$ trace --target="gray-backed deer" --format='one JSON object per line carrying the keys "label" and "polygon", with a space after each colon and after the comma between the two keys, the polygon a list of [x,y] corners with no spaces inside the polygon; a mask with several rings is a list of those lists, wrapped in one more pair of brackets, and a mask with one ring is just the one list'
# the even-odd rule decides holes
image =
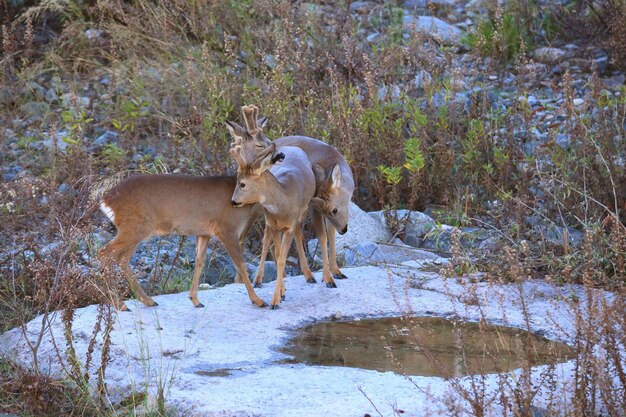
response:
{"label": "gray-backed deer", "polygon": [[277,308],[285,295],[284,272],[287,255],[295,234],[301,233],[301,224],[315,192],[316,184],[311,165],[304,151],[296,147],[282,147],[280,155],[285,160],[280,164],[276,164],[275,144],[271,144],[258,154],[254,160],[249,161],[244,158],[241,145],[234,145],[230,151],[238,166],[238,182],[232,197],[232,204],[238,207],[258,203],[263,207],[266,224],[263,249],[266,253],[269,241],[268,232],[274,242],[277,267],[277,283],[271,303],[271,309]]}
{"label": "gray-backed deer", "polygon": [[[355,187],[352,173],[345,159],[335,148],[319,140],[303,136],[292,136],[282,137],[270,142],[263,132],[263,128],[267,122],[267,118],[258,119],[258,109],[255,105],[242,107],[246,129],[233,122],[226,123],[233,140],[232,146],[241,146],[242,158],[247,161],[253,161],[263,149],[274,143],[278,152],[285,146],[293,146],[301,148],[305,153],[313,166],[317,181],[316,193],[311,202],[313,210],[311,215],[319,240],[323,261],[323,281],[329,286],[336,286],[333,277],[337,279],[346,278],[337,265],[336,254],[336,230],[342,234],[347,232],[350,200]],[[300,255],[300,262],[305,276],[308,282],[315,282],[304,257]],[[255,285],[259,284],[262,279],[264,260],[262,256],[261,266],[255,279]],[[304,252],[302,240],[296,234],[296,244],[299,254]]]}
{"label": "gray-backed deer", "polygon": [[[203,307],[197,296],[199,281],[209,240],[214,235],[224,244],[237,269],[237,282],[244,281],[250,300],[259,307],[267,306],[265,302],[257,296],[250,282],[242,252],[241,243],[250,226],[260,215],[259,207],[253,205],[241,208],[234,208],[231,203],[231,197],[236,185],[235,176],[212,177],[162,174],[164,175],[141,175],[133,176],[121,182],[106,193],[101,201],[100,208],[116,227],[118,232],[115,238],[99,251],[99,257],[105,263],[116,262],[120,267],[137,299],[148,306],[158,305],[143,290],[130,270],[129,261],[138,243],[152,235],[176,234],[197,236],[195,269],[189,297],[195,307]],[[116,299],[116,307],[123,310],[127,309],[123,303]]]}

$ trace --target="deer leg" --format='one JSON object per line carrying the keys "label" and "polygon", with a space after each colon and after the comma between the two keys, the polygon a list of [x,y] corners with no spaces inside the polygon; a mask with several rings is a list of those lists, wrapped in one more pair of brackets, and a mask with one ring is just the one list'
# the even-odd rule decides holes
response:
{"label": "deer leg", "polygon": [[265,307],[267,305],[255,292],[249,278],[241,247],[238,239],[232,236],[223,236],[217,235],[224,245],[229,255],[233,261],[236,267],[238,275],[241,277],[248,293],[251,302],[259,307]]}
{"label": "deer leg", "polygon": [[307,282],[308,283],[317,283],[309,267],[304,248],[304,238],[302,230],[302,225],[300,224],[296,226],[294,235],[295,235],[296,248],[298,252],[300,267]]}
{"label": "deer leg", "polygon": [[[282,234],[277,230],[271,230],[272,236],[274,252],[273,253],[275,257],[275,262],[278,262],[278,259],[284,251],[282,251],[281,243],[282,241]],[[285,285],[283,280],[281,287],[281,300],[285,300],[285,294],[286,290]],[[284,255],[285,263],[286,265],[286,259],[288,255],[288,247],[287,251]],[[284,276],[284,268],[283,271],[283,278]]]}
{"label": "deer leg", "polygon": [[271,303],[271,308],[275,309],[279,308],[280,301],[284,298],[285,294],[284,277],[284,273],[286,262],[287,253],[292,242],[294,233],[290,231],[282,233],[282,238],[280,242],[280,250],[277,246],[277,281],[273,297]]}
{"label": "deer leg", "polygon": [[205,306],[199,302],[197,296],[200,278],[205,261],[206,255],[206,251],[208,244],[210,240],[210,236],[196,236],[196,251],[194,273],[190,291],[189,294],[189,298],[195,307],[199,308],[203,308]]}
{"label": "deer leg", "polygon": [[323,270],[322,279],[326,286],[330,288],[337,288],[330,270],[328,256],[327,231],[325,225],[325,220],[322,215],[315,211],[312,211],[312,218],[317,235],[319,240],[319,244],[321,249],[323,262]]}
{"label": "deer leg", "polygon": [[272,242],[273,233],[272,233],[267,224],[266,224],[264,229],[264,233],[262,243],[262,250],[259,263],[259,267],[256,273],[254,281],[254,288],[261,288],[264,275],[264,271],[265,261],[267,257],[268,250]]}
{"label": "deer leg", "polygon": [[[110,245],[114,242],[111,242],[98,250],[98,256],[100,260],[102,265],[103,271],[106,274],[107,271],[111,271],[114,263],[121,269],[120,261],[116,258],[115,254],[112,249],[114,246]],[[122,311],[130,311],[130,310],[121,299],[118,294],[116,289],[117,283],[112,284],[113,289],[107,290],[107,294],[111,299],[111,303],[117,310]]]}
{"label": "deer leg", "polygon": [[132,272],[129,265],[130,259],[134,252],[136,246],[134,246],[126,251],[122,257],[122,269],[125,273],[127,280],[132,292],[134,293],[138,300],[147,306],[158,306],[158,304],[149,296],[145,293],[143,289],[140,285],[135,276]]}
{"label": "deer leg", "polygon": [[[144,292],[130,268],[129,261],[133,254],[138,243],[148,235],[141,233],[124,233],[120,231],[114,240],[100,250],[99,253],[100,258],[106,263],[115,262],[121,269],[132,291],[139,301],[148,306],[154,306],[158,305],[155,301]],[[127,307],[121,303],[116,303],[116,308],[123,310],[128,310]]]}
{"label": "deer leg", "polygon": [[336,228],[328,221],[329,225],[328,229],[329,245],[330,265],[330,269],[334,279],[347,279],[348,277],[342,273],[339,269],[337,262],[336,255]]}

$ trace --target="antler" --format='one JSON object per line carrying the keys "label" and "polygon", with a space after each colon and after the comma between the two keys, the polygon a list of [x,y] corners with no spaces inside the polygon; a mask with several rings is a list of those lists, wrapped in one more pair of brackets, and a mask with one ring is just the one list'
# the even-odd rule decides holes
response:
{"label": "antler", "polygon": [[230,153],[232,157],[233,157],[240,168],[242,168],[246,165],[246,161],[243,156],[242,149],[241,145],[237,145],[232,147],[231,146]]}
{"label": "antler", "polygon": [[253,105],[243,106],[242,111],[248,133],[250,136],[254,136],[262,130],[257,126],[257,120],[259,109]]}

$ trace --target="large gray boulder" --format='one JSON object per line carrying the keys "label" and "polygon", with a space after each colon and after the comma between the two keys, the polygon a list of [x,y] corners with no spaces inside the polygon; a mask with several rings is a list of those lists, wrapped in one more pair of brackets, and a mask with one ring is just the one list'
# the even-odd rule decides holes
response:
{"label": "large gray boulder", "polygon": [[405,15],[403,23],[405,29],[415,31],[430,37],[447,45],[460,45],[462,31],[458,28],[442,20],[432,16],[419,16]]}
{"label": "large gray boulder", "polygon": [[392,236],[385,224],[378,219],[370,215],[355,204],[351,202],[350,207],[348,230],[347,234],[341,235],[337,234],[337,249],[352,247],[353,246],[364,241],[381,242],[385,243],[391,240]]}
{"label": "large gray boulder", "polygon": [[368,213],[371,216],[382,222],[389,231],[397,231],[402,236],[404,243],[413,246],[419,246],[423,237],[429,232],[436,227],[436,221],[426,214],[418,211],[404,210],[377,211]]}

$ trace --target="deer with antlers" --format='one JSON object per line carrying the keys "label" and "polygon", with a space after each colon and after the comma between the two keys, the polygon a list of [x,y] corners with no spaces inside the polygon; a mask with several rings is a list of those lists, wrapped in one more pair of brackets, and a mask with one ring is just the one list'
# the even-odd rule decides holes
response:
{"label": "deer with antlers", "polygon": [[[263,131],[268,118],[258,118],[258,107],[245,105],[242,109],[246,126],[246,129],[234,122],[227,121],[227,126],[233,140],[231,147],[240,146],[241,160],[248,161],[254,160],[271,144],[275,144],[278,153],[286,146],[298,147],[303,150],[313,167],[316,180],[316,193],[310,204],[312,220],[318,237],[323,259],[323,282],[330,287],[336,287],[334,280],[346,278],[337,265],[336,254],[336,230],[341,234],[347,233],[350,201],[355,187],[352,173],[345,159],[335,148],[319,140],[302,136],[290,136],[279,138],[270,143]],[[300,230],[295,237],[302,270],[308,282],[315,282],[304,255],[303,238]],[[260,266],[255,279],[255,286],[259,286],[262,280],[264,261],[270,241],[264,240]]]}
{"label": "deer with antlers", "polygon": [[[260,152],[254,160],[249,161],[244,158],[241,145],[232,146],[230,153],[238,164],[237,184],[232,197],[233,206],[238,207],[258,203],[263,207],[266,225],[263,247],[266,252],[269,240],[268,233],[274,242],[277,267],[277,281],[273,297],[270,304],[272,309],[276,309],[285,297],[284,274],[287,255],[295,234],[301,233],[301,225],[315,192],[316,181],[311,165],[304,151],[296,147],[282,147],[280,154],[275,154],[275,145],[271,144]],[[279,158],[284,161],[280,164],[274,164]]]}
{"label": "deer with antlers", "polygon": [[[232,207],[231,200],[237,181],[234,176],[212,177],[164,174],[162,175],[137,175],[124,180],[106,193],[100,202],[100,208],[116,227],[118,233],[112,241],[99,250],[99,258],[106,264],[113,262],[120,267],[137,299],[147,306],[157,306],[156,302],[144,292],[130,269],[129,261],[139,242],[153,235],[175,234],[184,235],[197,235],[194,275],[189,297],[195,307],[205,307],[197,298],[199,281],[209,240],[213,236],[217,237],[222,243],[235,264],[237,271],[236,282],[244,282],[250,299],[256,306],[263,307],[267,305],[262,299],[257,296],[251,284],[242,252],[241,243],[251,225],[260,215],[259,207],[252,205],[241,208]],[[129,310],[124,303],[116,299],[114,303],[119,310]]]}

